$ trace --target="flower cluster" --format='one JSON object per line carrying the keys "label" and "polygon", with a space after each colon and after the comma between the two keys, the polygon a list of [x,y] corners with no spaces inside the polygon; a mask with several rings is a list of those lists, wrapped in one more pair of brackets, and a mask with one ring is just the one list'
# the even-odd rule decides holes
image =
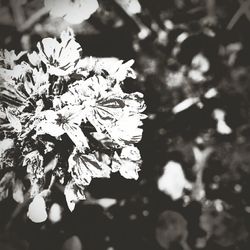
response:
{"label": "flower cluster", "polygon": [[[65,186],[65,194],[69,209],[73,210],[76,202],[84,197],[84,190],[90,183],[93,178],[108,178],[112,172],[119,172],[124,177],[130,179],[137,179],[141,161],[140,152],[133,144],[140,142],[142,135],[142,119],[147,118],[142,112],[146,109],[142,94],[138,92],[128,94],[123,91],[123,82],[127,77],[135,78],[135,73],[132,68],[133,59],[125,63],[115,58],[103,58],[81,57],[81,47],[75,40],[73,31],[69,29],[62,33],[60,39],[45,38],[37,44],[37,49],[31,53],[22,53],[17,55],[12,51],[3,50],[0,55],[1,98],[0,115],[1,136],[0,147],[0,170],[2,178],[0,182],[1,195],[0,200],[6,197],[9,190],[13,190],[13,198],[19,202],[23,201],[24,191],[32,198],[37,197],[30,205],[28,216],[33,217],[34,213],[31,208],[36,207],[33,203],[46,204],[41,200],[46,198],[47,190],[51,188],[52,182],[58,181]],[[41,217],[32,219],[39,222]],[[45,220],[48,216],[42,216]]]}

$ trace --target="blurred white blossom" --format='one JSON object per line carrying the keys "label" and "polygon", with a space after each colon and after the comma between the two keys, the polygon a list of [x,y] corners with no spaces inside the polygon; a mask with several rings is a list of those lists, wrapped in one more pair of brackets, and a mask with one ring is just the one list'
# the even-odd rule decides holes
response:
{"label": "blurred white blossom", "polygon": [[54,17],[61,17],[69,23],[72,24],[78,24],[89,18],[94,12],[98,9],[99,5],[97,0],[74,0],[76,1],[68,0],[44,0],[45,7],[50,11],[50,15]]}
{"label": "blurred white blossom", "polygon": [[159,190],[170,196],[173,200],[176,200],[182,197],[184,189],[191,189],[192,185],[191,184],[186,178],[182,169],[182,166],[178,163],[174,161],[169,161],[164,167],[162,176],[158,179],[158,186]]}

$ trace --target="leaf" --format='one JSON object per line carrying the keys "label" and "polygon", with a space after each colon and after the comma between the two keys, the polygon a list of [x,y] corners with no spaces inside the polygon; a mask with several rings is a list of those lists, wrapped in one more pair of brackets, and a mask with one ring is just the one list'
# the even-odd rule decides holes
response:
{"label": "leaf", "polygon": [[68,207],[71,212],[74,210],[75,206],[75,205],[79,200],[83,200],[85,199],[84,190],[83,188],[78,186],[74,181],[75,180],[72,180],[68,182],[65,187],[64,193]]}

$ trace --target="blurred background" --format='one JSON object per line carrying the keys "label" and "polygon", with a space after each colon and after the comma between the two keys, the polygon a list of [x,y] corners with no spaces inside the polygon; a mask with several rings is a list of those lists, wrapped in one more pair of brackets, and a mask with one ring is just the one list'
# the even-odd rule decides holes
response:
{"label": "blurred background", "polygon": [[106,57],[116,57],[123,60],[134,59],[137,78],[126,80],[125,89],[128,93],[138,91],[143,93],[147,106],[143,137],[138,146],[143,160],[138,181],[124,179],[117,174],[112,175],[110,179],[94,179],[86,191],[87,199],[78,203],[73,213],[68,210],[63,192],[59,186],[53,187],[49,209],[49,218],[45,223],[36,224],[26,219],[27,205],[19,205],[10,197],[0,202],[0,250],[79,250],[165,250],[246,250],[250,248],[250,110],[250,1],[246,0],[129,0],[98,0],[99,8],[89,17],[86,13],[86,20],[75,20],[73,12],[70,16],[54,17],[51,9],[46,8],[44,0],[0,0],[0,48],[18,51],[26,50],[31,52],[36,46],[37,42],[46,37],[57,37],[69,26],[74,30],[77,42],[83,47],[83,56]]}

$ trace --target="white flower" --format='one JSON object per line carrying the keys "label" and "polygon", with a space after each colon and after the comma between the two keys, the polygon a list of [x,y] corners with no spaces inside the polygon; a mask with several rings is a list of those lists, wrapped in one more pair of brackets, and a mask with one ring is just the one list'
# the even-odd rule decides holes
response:
{"label": "white flower", "polygon": [[191,188],[191,184],[187,181],[183,172],[182,167],[179,163],[172,161],[170,161],[165,165],[163,174],[158,180],[158,186],[159,190],[165,193],[165,194],[170,195],[173,200],[176,200],[182,197],[184,188],[189,189]]}
{"label": "white flower", "polygon": [[48,73],[60,76],[64,76],[72,73],[78,60],[80,59],[81,47],[75,40],[73,36],[72,30],[68,29],[67,32],[62,33],[61,38],[61,42],[59,42],[54,38],[45,38],[40,42],[37,45],[38,50],[38,54],[41,60],[47,67]]}
{"label": "white flower", "polygon": [[21,203],[25,202],[24,201],[24,186],[22,181],[18,179],[16,179],[13,184],[13,188],[12,186],[13,192],[13,198],[16,202]]}
{"label": "white flower", "polygon": [[217,124],[216,128],[218,133],[228,135],[226,134],[230,134],[232,133],[232,129],[226,124],[225,119],[225,111],[224,111],[220,109],[216,109],[213,111],[213,115],[217,122]]}
{"label": "white flower", "polygon": [[78,186],[85,186],[89,185],[93,177],[94,178],[108,178],[110,177],[111,169],[105,164],[97,160],[96,156],[93,154],[86,154],[79,151],[75,149],[70,156],[68,160],[69,166],[68,170],[73,178],[75,182]]}
{"label": "white flower", "polygon": [[14,146],[14,140],[12,139],[7,138],[0,141],[0,158],[2,161],[2,157],[5,152],[9,149],[13,148]]}
{"label": "white flower", "polygon": [[42,111],[38,117],[38,121],[35,128],[38,134],[48,134],[52,136],[57,137],[63,135],[65,132],[75,144],[77,147],[82,148],[88,147],[87,140],[80,127],[83,118],[82,111],[82,106],[67,106],[57,111],[50,110]]}
{"label": "white flower", "polygon": [[36,181],[44,178],[43,158],[41,154],[40,154],[38,150],[35,150],[25,155],[23,162],[23,166],[26,166],[27,168],[27,173],[31,175],[31,179]]}
{"label": "white flower", "polygon": [[15,62],[21,58],[25,53],[26,55],[26,52],[20,52],[20,53],[16,55],[15,51],[13,50],[9,51],[6,49],[2,50],[0,50],[0,62],[2,61],[5,68],[8,68],[13,69],[16,64]]}
{"label": "white flower", "polygon": [[72,180],[68,182],[65,187],[64,193],[68,207],[70,211],[73,211],[77,202],[80,200],[84,200],[85,198],[84,191],[83,187],[79,187],[78,185],[74,184],[76,183]]}
{"label": "white flower", "polygon": [[205,56],[200,53],[196,55],[192,60],[191,65],[193,68],[198,70],[203,73],[208,71],[210,67],[210,64],[208,60]]}
{"label": "white flower", "polygon": [[48,217],[49,219],[52,223],[56,223],[60,221],[62,217],[62,210],[61,206],[57,203],[53,203],[50,209]]}
{"label": "white flower", "polygon": [[40,223],[45,221],[47,219],[46,204],[44,198],[39,194],[35,196],[33,200],[30,204],[28,210],[27,215],[30,220],[36,223]]}
{"label": "white flower", "polygon": [[122,146],[137,143],[141,140],[143,131],[140,127],[141,125],[142,127],[142,123],[141,119],[145,118],[143,115],[139,114],[132,115],[126,114],[124,114],[123,117],[118,120],[114,126],[106,128],[111,138],[117,143]]}
{"label": "white flower", "polygon": [[45,7],[50,11],[50,15],[56,17],[62,17],[68,22],[72,24],[78,24],[87,19],[96,11],[99,6],[97,0],[73,0],[75,1],[69,0],[44,0]]}
{"label": "white flower", "polygon": [[15,113],[16,113],[16,109],[12,108],[12,109],[8,107],[6,110],[6,115],[11,125],[14,129],[17,132],[21,132],[22,130],[22,125],[18,117]]}
{"label": "white flower", "polygon": [[139,150],[136,147],[132,146],[127,146],[122,149],[120,156],[116,153],[115,154],[112,161],[112,171],[115,172],[119,171],[122,176],[127,179],[133,179],[137,180],[139,177],[138,173],[140,170],[141,158]]}

